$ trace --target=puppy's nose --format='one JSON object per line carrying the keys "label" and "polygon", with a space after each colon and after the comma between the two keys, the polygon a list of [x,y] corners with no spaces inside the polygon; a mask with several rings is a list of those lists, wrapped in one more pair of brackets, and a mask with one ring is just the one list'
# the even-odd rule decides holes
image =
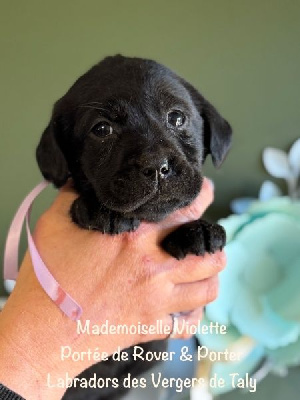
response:
{"label": "puppy's nose", "polygon": [[165,160],[163,164],[161,166],[159,170],[159,174],[161,178],[166,178],[170,175],[171,171],[170,165],[169,164],[167,160]]}
{"label": "puppy's nose", "polygon": [[148,166],[142,169],[141,171],[145,177],[153,178],[157,175],[161,178],[165,179],[166,178],[171,174],[171,170],[168,160],[163,160],[163,161],[160,166],[156,167],[154,165]]}

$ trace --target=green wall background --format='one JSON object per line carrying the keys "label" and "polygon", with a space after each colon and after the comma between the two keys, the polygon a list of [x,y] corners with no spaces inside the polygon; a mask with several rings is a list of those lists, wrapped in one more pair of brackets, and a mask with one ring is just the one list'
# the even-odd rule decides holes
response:
{"label": "green wall background", "polygon": [[[121,53],[125,55],[152,58],[167,65],[192,83],[210,100],[231,123],[234,129],[234,146],[223,167],[218,172],[213,169],[209,161],[205,168],[206,174],[213,178],[216,184],[216,199],[210,213],[215,218],[226,215],[230,200],[238,196],[256,195],[262,181],[267,178],[261,162],[261,150],[269,145],[287,150],[300,133],[299,95],[300,91],[300,2],[291,0],[280,1],[272,0],[164,0],[141,1],[54,0],[50,2],[33,0],[9,0],[0,2],[0,111],[0,180],[1,184],[0,237],[0,251],[2,256],[5,237],[11,220],[17,207],[24,196],[41,178],[35,161],[34,152],[41,133],[48,121],[53,103],[64,93],[77,77],[106,55]],[[35,207],[35,215],[41,213],[55,193],[53,189],[49,189]]]}

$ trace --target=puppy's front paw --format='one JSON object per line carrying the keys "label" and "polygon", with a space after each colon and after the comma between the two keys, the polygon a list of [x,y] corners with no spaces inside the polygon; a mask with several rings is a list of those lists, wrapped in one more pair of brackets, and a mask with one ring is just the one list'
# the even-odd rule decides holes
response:
{"label": "puppy's front paw", "polygon": [[161,244],[164,250],[177,259],[183,259],[187,254],[204,255],[205,252],[213,253],[224,248],[226,241],[226,234],[224,228],[217,224],[212,224],[200,219],[183,225],[166,237]]}
{"label": "puppy's front paw", "polygon": [[82,228],[87,229],[92,229],[92,217],[85,203],[81,197],[78,197],[73,203],[70,210],[70,214],[73,222]]}
{"label": "puppy's front paw", "polygon": [[118,234],[124,232],[130,232],[134,231],[139,227],[140,223],[140,221],[136,219],[132,218],[126,218],[119,214],[112,212],[110,213],[109,224],[106,233],[114,234]]}
{"label": "puppy's front paw", "polygon": [[92,207],[91,204],[88,204],[80,197],[73,202],[70,212],[72,219],[76,224],[82,228],[91,230],[95,230],[99,231],[103,233],[114,234],[118,234],[124,232],[130,232],[136,230],[140,224],[139,220],[132,218],[126,218],[119,214],[113,211],[102,208],[98,206],[98,208]]}

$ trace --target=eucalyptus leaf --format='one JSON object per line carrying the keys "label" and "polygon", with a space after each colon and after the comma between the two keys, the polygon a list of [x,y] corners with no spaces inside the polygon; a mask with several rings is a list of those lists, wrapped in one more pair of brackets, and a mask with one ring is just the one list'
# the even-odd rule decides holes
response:
{"label": "eucalyptus leaf", "polygon": [[295,141],[290,150],[289,153],[288,157],[290,165],[291,168],[293,173],[295,176],[299,176],[300,174],[300,137],[299,139]]}
{"label": "eucalyptus leaf", "polygon": [[231,201],[230,206],[231,210],[236,214],[242,214],[247,211],[250,206],[253,202],[257,200],[258,199],[250,197],[246,197],[244,198],[238,198]]}
{"label": "eucalyptus leaf", "polygon": [[277,185],[272,182],[267,180],[268,181],[263,182],[259,192],[259,199],[262,201],[266,201],[272,199],[270,198],[279,197],[283,194],[282,193],[280,189]]}
{"label": "eucalyptus leaf", "polygon": [[287,154],[281,150],[273,148],[266,148],[263,152],[263,162],[265,167],[269,174],[275,177],[279,178],[283,178],[287,180],[292,176],[292,172],[289,163]]}

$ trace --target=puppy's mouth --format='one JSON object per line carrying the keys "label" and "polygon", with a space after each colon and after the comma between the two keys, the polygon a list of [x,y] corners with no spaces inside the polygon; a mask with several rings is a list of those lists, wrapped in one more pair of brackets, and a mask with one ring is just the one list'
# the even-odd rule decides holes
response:
{"label": "puppy's mouth", "polygon": [[160,189],[160,180],[156,177],[150,182],[141,182],[134,185],[130,182],[124,179],[119,178],[111,182],[105,194],[101,200],[104,205],[111,210],[125,214],[132,213],[150,201],[159,193]]}
{"label": "puppy's mouth", "polygon": [[98,192],[98,198],[104,206],[113,211],[118,212],[129,218],[136,218],[147,221],[159,221],[175,210],[188,205],[196,197],[200,190],[202,183],[202,178],[201,174],[192,174],[185,181],[174,179],[167,180],[162,179],[157,176],[150,180],[132,181],[122,177],[114,179],[107,185],[104,191]]}

